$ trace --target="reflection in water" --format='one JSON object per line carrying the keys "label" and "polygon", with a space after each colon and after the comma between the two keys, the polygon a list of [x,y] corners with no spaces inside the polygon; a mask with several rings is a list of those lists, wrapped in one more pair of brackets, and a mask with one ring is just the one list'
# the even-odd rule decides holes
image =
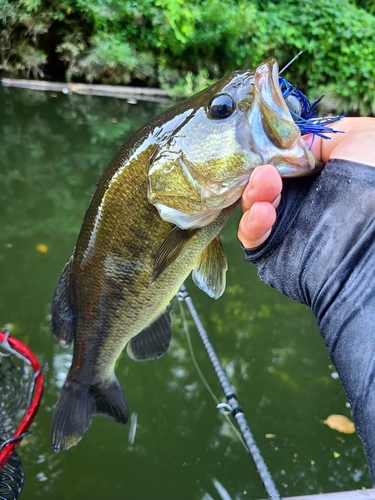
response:
{"label": "reflection in water", "polygon": [[218,480],[214,478],[213,481],[213,483],[222,500],[232,500],[231,497],[228,492],[224,487]]}
{"label": "reflection in water", "polygon": [[[11,242],[15,236],[30,235],[38,230],[57,231],[63,236],[76,233],[97,178],[118,147],[122,144],[124,138],[141,125],[154,113],[155,105],[145,105],[133,115],[132,120],[127,118],[132,105],[125,103],[118,106],[117,100],[92,98],[81,99],[74,95],[51,98],[49,93],[0,88],[1,99],[4,104],[5,114],[4,120],[0,123],[2,155],[2,167],[0,171],[0,180],[2,187],[0,195],[0,214],[3,225],[4,239]],[[30,215],[35,223],[30,226]],[[48,217],[40,217],[41,213],[48,214]]]}
{"label": "reflection in water", "polygon": [[71,352],[67,352],[63,353],[56,352],[53,358],[53,365],[55,380],[55,384],[57,389],[61,389],[65,381],[67,374],[72,362],[72,357],[73,357]]}
{"label": "reflection in water", "polygon": [[130,445],[133,445],[134,444],[137,428],[137,413],[132,413],[130,419],[130,424],[128,441]]}
{"label": "reflection in water", "polygon": [[[23,496],[30,499],[122,498],[164,500],[221,499],[224,491],[233,499],[261,498],[265,495],[250,458],[202,382],[192,361],[178,305],[173,305],[173,341],[169,352],[161,359],[146,363],[134,363],[123,354],[116,369],[132,415],[126,427],[105,418],[95,417],[90,429],[76,448],[55,455],[50,448],[49,439],[52,411],[70,362],[71,351],[61,348],[52,337],[47,317],[58,278],[75,242],[85,210],[99,174],[127,136],[161,109],[153,104],[132,105],[113,99],[72,95],[67,96],[0,88],[0,105],[4,112],[0,117],[0,272],[3,280],[0,289],[0,324],[14,324],[19,337],[30,346],[42,362],[48,362],[44,399],[31,435],[21,445],[26,481]],[[357,435],[341,435],[321,423],[329,414],[338,413],[351,417],[339,381],[331,376],[334,372],[310,311],[259,283],[252,266],[245,263],[236,241],[236,213],[222,233],[229,263],[227,291],[218,301],[210,300],[188,280],[187,286],[206,329],[244,410],[256,440],[283,496],[353,489],[371,485],[361,444]],[[221,390],[191,320],[186,317],[197,363],[218,401],[223,402]],[[49,252],[40,252],[35,248],[43,242]],[[214,477],[223,489],[214,484]]]}

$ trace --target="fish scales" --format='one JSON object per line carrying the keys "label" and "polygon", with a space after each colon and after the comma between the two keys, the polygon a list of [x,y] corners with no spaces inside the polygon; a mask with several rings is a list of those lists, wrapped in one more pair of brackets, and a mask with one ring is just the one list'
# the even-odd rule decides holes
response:
{"label": "fish scales", "polygon": [[[95,379],[94,373],[99,377],[110,377],[109,367],[113,368],[114,363],[125,345],[134,333],[139,333],[153,318],[164,310],[171,297],[166,299],[158,294],[160,286],[157,282],[152,288],[148,286],[152,269],[154,256],[162,241],[173,226],[160,218],[157,211],[147,200],[147,168],[151,146],[134,161],[116,175],[115,181],[109,184],[105,196],[107,203],[100,216],[100,223],[96,224],[96,218],[91,218],[89,226],[83,225],[82,232],[83,238],[79,240],[72,268],[74,279],[73,287],[79,294],[75,301],[79,305],[76,342],[82,346],[81,336],[85,336],[88,329],[97,331],[97,336],[91,333],[91,337],[97,341],[98,349],[94,364],[89,359],[87,377]],[[90,266],[86,262],[85,254],[89,246],[93,231],[93,226],[96,226],[94,250],[90,252]],[[88,320],[86,312],[95,306],[95,301],[100,301],[100,307],[94,308],[97,313]],[[100,333],[109,329],[115,333],[112,337],[105,337]],[[156,313],[147,306],[152,299],[155,303]],[[102,315],[103,308],[110,308],[111,314]],[[124,194],[124,186],[130,186],[130,190]],[[85,268],[85,274],[80,273],[80,266]],[[97,275],[102,275],[102,280],[98,282]],[[89,347],[91,353],[93,347],[93,340]],[[147,289],[144,295],[139,292],[143,289]],[[122,333],[126,324],[127,334]],[[139,168],[141,163],[146,168]],[[79,370],[83,370],[81,362]],[[85,359],[84,353],[81,357]]]}
{"label": "fish scales", "polygon": [[74,342],[73,360],[54,412],[51,441],[54,449],[69,448],[77,443],[89,426],[93,415],[104,414],[121,423],[126,423],[129,411],[122,390],[115,376],[115,363],[125,346],[131,358],[141,361],[161,357],[168,348],[171,338],[170,301],[191,271],[194,282],[212,297],[217,298],[224,292],[227,261],[218,235],[233,211],[254,167],[264,163],[273,163],[284,177],[308,175],[321,168],[301,137],[280,92],[276,60],[270,59],[254,70],[236,71],[190,99],[155,118],[133,135],[114,157],[101,176],[92,197],[74,250],[62,273],[55,292],[52,311],[52,331],[63,346]]}

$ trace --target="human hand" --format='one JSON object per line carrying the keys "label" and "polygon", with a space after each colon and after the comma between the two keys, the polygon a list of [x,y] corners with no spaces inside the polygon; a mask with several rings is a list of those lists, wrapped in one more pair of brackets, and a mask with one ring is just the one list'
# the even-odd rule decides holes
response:
{"label": "human hand", "polygon": [[[282,187],[282,180],[276,168],[270,165],[262,165],[254,170],[241,198],[243,214],[239,226],[238,237],[245,248],[255,248],[265,241],[269,235],[276,218],[276,209],[279,204]],[[375,155],[374,151],[375,141],[375,118],[344,118],[334,124],[335,128],[344,132],[331,135],[329,141],[316,136],[312,148],[314,153],[323,163],[327,163],[329,159],[336,158],[344,159],[370,165],[375,167]],[[312,139],[312,135],[307,135],[303,137],[309,145]]]}

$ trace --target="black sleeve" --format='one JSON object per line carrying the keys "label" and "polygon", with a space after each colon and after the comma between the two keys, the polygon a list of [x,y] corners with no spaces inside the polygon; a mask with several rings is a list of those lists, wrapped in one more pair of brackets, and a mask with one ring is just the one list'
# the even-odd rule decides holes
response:
{"label": "black sleeve", "polygon": [[316,178],[304,180],[294,179],[284,183],[282,199],[277,216],[277,221],[267,242],[253,250],[244,249],[246,259],[256,265],[261,279],[287,296],[309,306],[317,318],[318,325],[331,359],[337,370],[353,411],[353,419],[358,433],[363,442],[369,463],[371,476],[375,483],[375,275],[375,168],[369,166],[342,160],[331,160]]}

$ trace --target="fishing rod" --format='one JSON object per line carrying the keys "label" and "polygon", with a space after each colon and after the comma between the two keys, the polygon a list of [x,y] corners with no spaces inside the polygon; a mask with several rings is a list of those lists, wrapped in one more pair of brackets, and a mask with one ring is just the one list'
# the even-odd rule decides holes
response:
{"label": "fishing rod", "polygon": [[192,318],[217,376],[226,398],[227,403],[222,403],[216,406],[220,411],[224,410],[228,410],[235,419],[245,442],[248,452],[252,458],[259,476],[268,496],[269,500],[281,500],[281,497],[265,462],[257,445],[247,422],[243,411],[240,406],[238,400],[210,341],[193,303],[192,299],[183,283],[177,295],[178,300],[186,303]]}

